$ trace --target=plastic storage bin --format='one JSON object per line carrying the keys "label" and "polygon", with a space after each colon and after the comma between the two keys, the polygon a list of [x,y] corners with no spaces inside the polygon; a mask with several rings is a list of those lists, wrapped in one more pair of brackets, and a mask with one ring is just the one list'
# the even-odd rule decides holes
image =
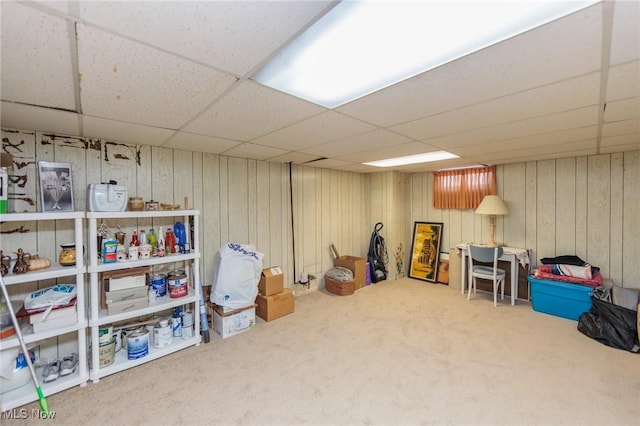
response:
{"label": "plastic storage bin", "polygon": [[528,276],[531,292],[532,306],[535,311],[549,314],[577,321],[582,313],[589,311],[592,305],[590,296],[593,288],[576,284],[545,279],[538,279],[532,276]]}

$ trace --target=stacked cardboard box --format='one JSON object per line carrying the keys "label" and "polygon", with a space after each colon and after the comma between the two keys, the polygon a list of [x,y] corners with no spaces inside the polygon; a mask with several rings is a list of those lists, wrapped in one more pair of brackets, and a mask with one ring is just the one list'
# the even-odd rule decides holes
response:
{"label": "stacked cardboard box", "polygon": [[257,316],[266,321],[271,321],[294,312],[294,299],[293,292],[289,289],[284,287],[284,275],[281,267],[272,267],[263,269],[259,283],[258,290],[259,293],[256,299],[257,309]]}
{"label": "stacked cardboard box", "polygon": [[124,270],[106,272],[102,274],[103,296],[101,302],[102,307],[107,309],[109,315],[141,309],[148,306],[148,297],[147,274],[149,271],[149,267],[143,267]]}

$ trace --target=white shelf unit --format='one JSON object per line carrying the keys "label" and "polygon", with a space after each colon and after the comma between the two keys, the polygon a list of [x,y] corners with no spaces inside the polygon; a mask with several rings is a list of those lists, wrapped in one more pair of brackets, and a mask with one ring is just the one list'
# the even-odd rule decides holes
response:
{"label": "white shelf unit", "polygon": [[[27,329],[21,329],[26,346],[33,343],[72,333],[76,335],[79,359],[78,367],[74,373],[67,376],[62,376],[49,383],[43,383],[42,377],[37,377],[45,397],[78,385],[83,386],[87,383],[89,376],[88,372],[86,330],[88,326],[85,309],[85,272],[84,259],[82,255],[76,257],[76,265],[72,267],[56,265],[57,261],[52,259],[52,266],[46,269],[22,274],[14,274],[10,272],[2,278],[7,287],[43,280],[75,276],[76,289],[77,323],[74,325],[39,333],[34,333]],[[13,213],[0,215],[0,222],[14,222],[74,220],[74,239],[76,247],[83,247],[83,226],[84,212],[50,212],[46,213]],[[1,407],[2,411],[12,409],[34,401],[39,400],[30,377],[29,382],[25,385],[8,392],[0,394]],[[20,347],[19,339],[15,336],[0,340],[0,350],[6,350]]]}
{"label": "white shelf unit", "polygon": [[[199,260],[200,256],[199,245],[199,210],[176,210],[175,211],[103,212],[87,212],[88,226],[88,265],[87,270],[90,280],[89,324],[92,342],[90,380],[97,382],[103,377],[140,365],[190,346],[200,345],[199,288]],[[188,230],[189,218],[193,217],[193,241],[190,241],[190,253],[130,261],[123,261],[112,263],[103,263],[98,259],[97,234],[99,220],[161,218],[178,218],[182,218]],[[186,269],[190,269],[188,295],[178,298],[172,298],[168,295],[157,299],[146,307],[133,311],[108,316],[107,310],[100,307],[100,274],[104,272],[146,266],[162,265],[181,261]],[[175,338],[171,345],[161,348],[154,348],[150,342],[148,355],[134,360],[128,359],[126,350],[122,349],[116,353],[114,362],[107,366],[100,366],[99,355],[99,328],[104,325],[121,322],[133,318],[151,314],[183,305],[189,305],[193,314],[194,330],[193,337],[189,339]],[[191,233],[187,230],[187,239],[191,240]]]}

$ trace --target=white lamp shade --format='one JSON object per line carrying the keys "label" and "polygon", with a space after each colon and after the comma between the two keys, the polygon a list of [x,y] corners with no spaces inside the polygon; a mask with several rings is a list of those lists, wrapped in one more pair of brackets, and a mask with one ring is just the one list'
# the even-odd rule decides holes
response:
{"label": "white lamp shade", "polygon": [[489,215],[505,215],[509,214],[509,210],[504,202],[499,196],[495,195],[486,195],[482,201],[475,211],[476,214]]}

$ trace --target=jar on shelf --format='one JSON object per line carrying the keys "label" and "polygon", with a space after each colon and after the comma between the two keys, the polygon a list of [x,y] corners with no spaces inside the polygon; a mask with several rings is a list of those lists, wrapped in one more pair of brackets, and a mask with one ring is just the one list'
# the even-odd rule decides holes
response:
{"label": "jar on shelf", "polygon": [[75,243],[65,243],[60,245],[63,250],[60,252],[58,260],[61,265],[66,266],[75,266],[76,262],[76,252]]}

